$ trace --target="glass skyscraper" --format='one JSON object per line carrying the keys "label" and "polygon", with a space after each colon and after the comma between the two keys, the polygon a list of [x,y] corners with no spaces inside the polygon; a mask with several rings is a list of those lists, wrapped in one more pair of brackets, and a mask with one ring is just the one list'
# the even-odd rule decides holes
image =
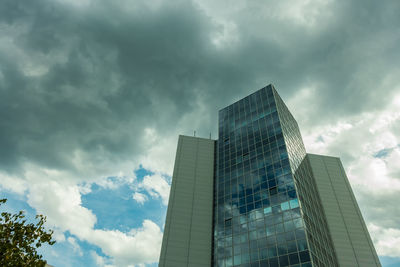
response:
{"label": "glass skyscraper", "polygon": [[339,159],[331,157],[307,154],[300,133],[297,123],[272,85],[269,85],[219,111],[219,135],[217,141],[194,137],[180,136],[178,146],[159,266],[221,266],[272,267],[293,266],[300,267],[323,266],[380,266],[375,250]]}

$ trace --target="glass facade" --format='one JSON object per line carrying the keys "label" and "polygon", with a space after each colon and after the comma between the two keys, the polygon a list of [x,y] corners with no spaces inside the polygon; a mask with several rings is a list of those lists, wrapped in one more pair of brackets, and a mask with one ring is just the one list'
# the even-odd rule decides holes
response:
{"label": "glass facade", "polygon": [[308,242],[312,260],[313,266],[317,267],[332,266],[338,266],[332,240],[330,235],[329,230],[321,203],[320,197],[313,178],[309,162],[306,158],[306,151],[302,139],[298,125],[296,121],[273,87],[273,91],[284,137],[287,148],[289,159],[297,193],[301,204],[302,215],[305,225]]}
{"label": "glass facade", "polygon": [[216,168],[214,190],[214,223],[213,266],[258,266],[280,267],[285,266],[307,267],[316,266],[312,264],[301,207],[298,200],[294,176],[306,154],[296,122],[272,86],[270,85],[219,111],[219,136],[216,149]]}

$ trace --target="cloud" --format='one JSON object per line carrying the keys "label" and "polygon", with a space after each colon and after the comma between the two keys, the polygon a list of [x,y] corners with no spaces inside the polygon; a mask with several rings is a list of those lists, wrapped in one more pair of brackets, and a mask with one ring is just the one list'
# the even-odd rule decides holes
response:
{"label": "cloud", "polygon": [[[380,5],[372,1],[363,2],[362,12],[357,1],[342,3],[334,1],[253,1],[249,3],[241,1],[235,6],[209,1],[137,1],[133,4],[122,0],[114,1],[112,5],[107,1],[96,2],[88,1],[81,5],[72,4],[68,1],[51,1],[42,0],[22,4],[14,1],[2,1],[0,57],[3,63],[0,71],[2,94],[0,105],[5,118],[1,123],[1,168],[10,172],[18,172],[26,161],[46,167],[74,171],[76,179],[96,179],[99,175],[110,176],[120,171],[127,173],[144,158],[148,163],[155,154],[169,155],[149,165],[156,170],[157,166],[170,175],[175,147],[169,144],[180,133],[191,133],[195,130],[202,131],[205,137],[211,131],[216,137],[216,115],[218,109],[272,81],[284,96],[289,96],[301,88],[313,87],[315,114],[313,120],[334,120],[339,116],[356,113],[374,107],[382,107],[392,94],[393,85],[398,83],[398,69],[394,63],[399,56],[396,40],[390,30],[396,28],[398,4]],[[160,136],[156,143],[147,142],[148,128]],[[196,119],[184,119],[191,112]],[[375,23],[370,22],[371,17],[376,18]]]}
{"label": "cloud", "polygon": [[[132,174],[128,176],[121,172],[116,176],[107,177],[103,177],[102,179],[96,179],[95,184],[105,189],[115,190],[124,185],[130,184],[134,182],[136,178],[134,174]],[[90,192],[90,188],[89,190],[91,184],[88,183],[86,184],[81,185],[82,190],[80,191],[85,193]]]}
{"label": "cloud", "polygon": [[77,242],[75,238],[71,237],[68,237],[67,240],[71,245],[75,253],[76,253],[80,256],[83,256],[83,252],[82,252],[81,248]]}
{"label": "cloud", "polygon": [[[181,8],[165,6],[162,10],[151,10],[144,5],[143,9],[133,6],[126,11],[127,3],[123,1],[111,6],[104,0],[101,5],[93,5],[89,8],[76,8],[65,3],[41,1],[20,5],[7,1],[2,3],[15,8],[15,17],[3,14],[0,22],[9,35],[5,38],[16,45],[3,47],[0,53],[3,62],[1,70],[3,87],[1,104],[6,120],[2,122],[1,142],[5,157],[1,159],[2,168],[12,172],[17,172],[25,160],[46,167],[73,171],[81,178],[92,179],[100,175],[110,176],[121,170],[126,172],[139,163],[137,159],[142,155],[138,153],[132,155],[132,151],[143,151],[144,156],[152,147],[146,142],[146,133],[143,129],[154,128],[159,132],[171,135],[169,119],[177,120],[196,103],[196,91],[187,90],[193,76],[185,70],[194,67],[199,63],[196,57],[186,63],[187,57],[179,52],[190,50],[197,44],[204,43],[202,37],[211,25],[191,4],[182,2]],[[110,11],[117,20],[109,21]],[[125,26],[116,27],[114,22]],[[30,21],[27,17],[33,17],[35,21]],[[185,27],[174,27],[174,25],[185,25]]]}
{"label": "cloud", "polygon": [[93,258],[97,266],[104,267],[113,267],[113,265],[105,264],[110,260],[108,260],[105,258],[99,255],[94,251],[91,251],[90,253],[92,258]]}
{"label": "cloud", "polygon": [[78,231],[80,235],[89,235],[91,232],[97,220],[96,216],[88,209],[81,205],[81,197],[78,186],[61,184],[55,181],[50,182],[31,184],[29,192],[27,195],[28,199],[28,204],[36,209],[39,213],[46,214],[49,224],[56,226],[64,231],[69,230],[75,235]]}
{"label": "cloud", "polygon": [[376,246],[377,253],[382,256],[400,256],[400,230],[393,228],[384,228],[373,224],[369,224],[368,228],[374,238],[374,242]]}
{"label": "cloud", "polygon": [[[138,184],[138,188],[145,191],[146,192],[151,196],[154,198],[161,198],[162,201],[164,205],[168,204],[169,195],[170,191],[170,186],[166,180],[166,178],[160,174],[156,174],[152,175],[146,175],[143,179],[143,181]],[[137,196],[139,198],[142,196]],[[138,194],[136,191],[135,194]]]}
{"label": "cloud", "polygon": [[91,237],[87,237],[87,240],[101,247],[105,254],[112,256],[114,261],[117,266],[125,266],[134,264],[134,265],[142,263],[150,263],[155,262],[158,260],[161,247],[162,233],[159,227],[153,222],[149,220],[144,220],[141,228],[133,229],[126,234],[116,230],[106,230],[95,229],[93,232]]}
{"label": "cloud", "polygon": [[9,190],[15,192],[19,194],[23,194],[27,189],[27,186],[26,181],[16,176],[12,176],[8,175],[5,173],[0,172],[0,183],[3,189]]}
{"label": "cloud", "polygon": [[138,192],[135,192],[132,197],[133,197],[134,200],[140,204],[142,204],[148,200],[146,199],[148,199],[146,195]]}

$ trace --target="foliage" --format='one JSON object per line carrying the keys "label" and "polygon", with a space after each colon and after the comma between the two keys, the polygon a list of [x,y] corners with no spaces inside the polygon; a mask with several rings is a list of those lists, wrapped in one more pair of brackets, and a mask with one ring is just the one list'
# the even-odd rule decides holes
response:
{"label": "foliage", "polygon": [[[46,217],[42,215],[36,215],[36,219],[40,219],[36,224],[27,222],[23,210],[16,214],[12,214],[7,212],[1,212],[0,223],[0,266],[8,267],[9,266],[17,267],[22,266],[45,266],[46,261],[42,259],[42,255],[37,254],[37,249],[45,243],[52,245],[56,242],[52,240],[53,230],[46,231],[43,226],[46,221]],[[0,199],[0,205],[6,203],[7,199]]]}

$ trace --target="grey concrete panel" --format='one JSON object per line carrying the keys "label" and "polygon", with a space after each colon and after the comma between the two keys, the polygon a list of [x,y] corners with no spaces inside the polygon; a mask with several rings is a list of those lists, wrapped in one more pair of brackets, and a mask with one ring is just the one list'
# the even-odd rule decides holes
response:
{"label": "grey concrete panel", "polygon": [[311,154],[307,154],[311,167],[318,191],[321,197],[322,204],[327,220],[328,225],[332,238],[340,266],[346,267],[349,266],[357,266],[361,267],[370,266],[372,267],[381,266],[371,239],[357,203],[339,158]]}
{"label": "grey concrete panel", "polygon": [[215,141],[208,139],[184,136],[179,136],[178,144],[173,175],[163,239],[160,257],[159,266],[165,267],[190,266],[211,266],[212,239],[213,190],[214,174],[214,157]]}

